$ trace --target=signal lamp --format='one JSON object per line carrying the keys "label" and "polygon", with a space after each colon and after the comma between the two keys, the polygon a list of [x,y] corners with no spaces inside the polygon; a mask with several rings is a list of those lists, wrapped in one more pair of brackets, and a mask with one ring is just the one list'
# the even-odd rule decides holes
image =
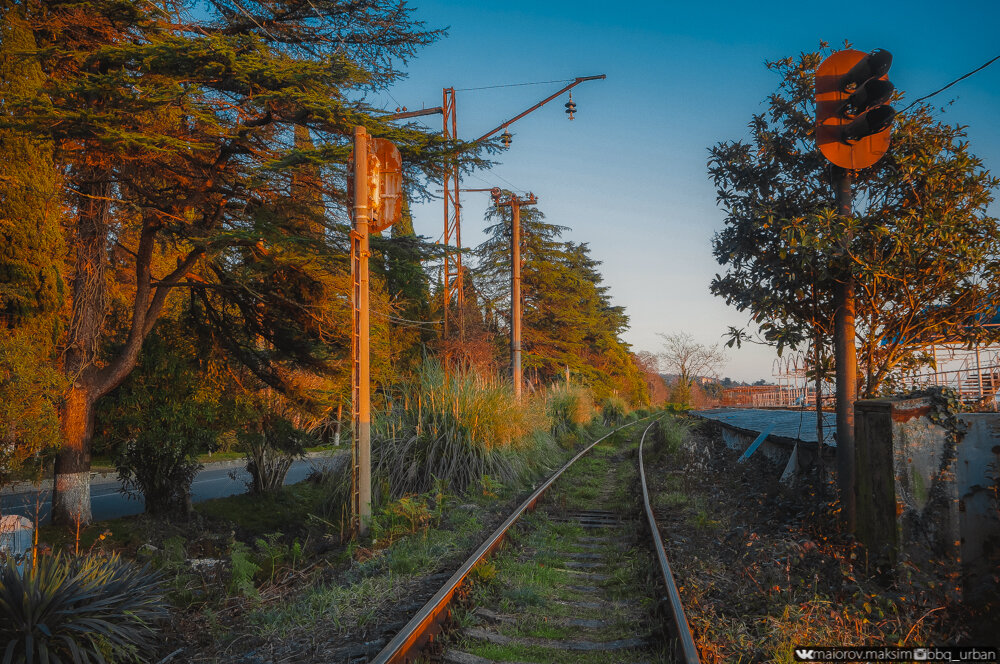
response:
{"label": "signal lamp", "polygon": [[890,131],[895,111],[885,104],[892,96],[894,87],[887,77],[892,61],[892,54],[882,49],[877,49],[868,54],[854,50],[846,50],[833,53],[820,64],[816,71],[815,94],[817,119],[816,136],[817,144],[824,156],[833,163],[846,169],[855,170],[873,165],[886,153],[890,142]]}

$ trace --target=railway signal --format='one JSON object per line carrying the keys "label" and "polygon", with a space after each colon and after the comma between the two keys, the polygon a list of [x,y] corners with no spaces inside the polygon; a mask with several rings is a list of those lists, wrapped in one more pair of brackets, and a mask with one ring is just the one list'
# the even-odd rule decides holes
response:
{"label": "railway signal", "polygon": [[[852,214],[852,182],[855,171],[874,165],[889,149],[891,126],[896,111],[886,104],[895,90],[887,75],[892,63],[892,55],[881,48],[868,53],[852,49],[833,53],[818,66],[815,78],[816,124],[816,142],[822,154],[837,167],[832,173],[838,215],[846,218]],[[844,524],[852,532],[856,526],[854,408],[857,395],[857,357],[855,343],[855,281],[850,265],[845,263],[834,285],[834,346],[836,385],[837,472]],[[845,255],[849,252],[851,239],[846,232],[841,243]]]}
{"label": "railway signal", "polygon": [[855,170],[874,165],[889,148],[891,125],[896,112],[886,104],[895,89],[887,76],[893,56],[881,48],[868,54],[855,50],[845,50],[834,53],[824,60],[816,70],[815,93],[817,126],[816,138],[819,149],[829,161],[845,169]]}
{"label": "railway signal", "polygon": [[371,402],[369,316],[369,233],[384,230],[400,219],[402,205],[401,158],[398,149],[388,140],[369,137],[365,128],[357,125],[354,131],[354,148],[350,161],[352,168],[349,189],[353,203],[353,227],[351,232],[352,322],[352,422],[353,426],[351,503],[354,525],[360,534],[366,533],[371,514]]}

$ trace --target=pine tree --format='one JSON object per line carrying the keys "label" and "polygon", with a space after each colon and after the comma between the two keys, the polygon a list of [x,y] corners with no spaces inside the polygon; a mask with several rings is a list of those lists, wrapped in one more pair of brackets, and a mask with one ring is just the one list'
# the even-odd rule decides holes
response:
{"label": "pine tree", "polygon": [[[53,141],[69,182],[73,259],[69,333],[64,341],[63,372],[74,379],[65,396],[62,417],[63,448],[57,460],[54,519],[89,521],[89,450],[95,404],[128,376],[171,293],[192,289],[204,323],[214,329],[216,339],[274,389],[294,392],[294,367],[305,367],[314,372],[344,373],[343,293],[346,289],[345,216],[328,211],[345,205],[344,169],[354,125],[365,124],[371,134],[388,138],[400,147],[410,184],[419,190],[422,174],[436,173],[465,147],[418,128],[387,125],[364,101],[365,92],[398,78],[407,59],[442,33],[423,29],[404,2],[293,0],[246,4],[221,0],[197,8],[178,6],[169,15],[155,4],[138,0],[30,0],[25,4],[46,77],[41,94],[13,94],[2,127]],[[304,207],[290,204],[292,172],[302,180],[318,173],[316,193]],[[115,330],[108,327],[109,299],[125,293],[132,306]],[[321,200],[327,211],[323,238],[302,220]],[[478,164],[474,149],[460,158]],[[303,127],[316,145],[303,140]],[[119,344],[107,343],[117,333]]]}
{"label": "pine tree", "polygon": [[[56,344],[62,327],[60,314],[64,303],[63,261],[65,246],[60,225],[61,205],[58,174],[54,165],[51,144],[0,128],[0,270],[0,457],[0,485],[14,472],[24,472],[24,465],[60,442],[57,406],[64,386],[55,364]],[[0,119],[14,112],[5,101],[11,97],[36,95],[43,81],[42,69],[30,55],[35,49],[34,37],[25,20],[20,6],[6,2],[0,5]]]}
{"label": "pine tree", "polygon": [[[599,270],[600,262],[591,258],[588,245],[561,241],[561,235],[569,228],[544,222],[544,213],[533,207],[524,207],[521,212],[522,260],[522,363],[526,376],[536,377],[541,384],[563,376],[566,368],[592,386],[598,399],[617,393],[635,404],[649,402],[645,384],[626,343],[619,338],[629,325],[623,308],[613,305]],[[485,230],[490,237],[475,250],[478,261],[476,276],[485,307],[496,316],[501,331],[509,330],[510,304],[510,259],[511,223],[509,207],[490,209],[486,219],[496,222]]]}

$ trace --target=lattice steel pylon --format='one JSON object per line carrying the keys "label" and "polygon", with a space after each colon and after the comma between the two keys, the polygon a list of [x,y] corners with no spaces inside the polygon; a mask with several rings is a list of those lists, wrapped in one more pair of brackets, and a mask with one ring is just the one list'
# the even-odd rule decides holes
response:
{"label": "lattice steel pylon", "polygon": [[[458,162],[456,160],[452,165],[444,167],[443,178],[444,204],[443,202],[444,224],[443,242],[445,247],[443,283],[443,337],[448,340],[451,326],[450,314],[453,292],[459,321],[459,337],[464,341],[464,279],[461,250],[461,222],[460,177]],[[444,139],[457,140],[456,96],[454,88],[444,88],[442,110]]]}

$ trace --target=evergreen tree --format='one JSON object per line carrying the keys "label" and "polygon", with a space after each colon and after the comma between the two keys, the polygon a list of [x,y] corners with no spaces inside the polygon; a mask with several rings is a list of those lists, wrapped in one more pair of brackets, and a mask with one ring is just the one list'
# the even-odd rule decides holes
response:
{"label": "evergreen tree", "polygon": [[[44,452],[59,445],[58,406],[64,384],[55,366],[55,349],[61,329],[61,312],[64,302],[63,261],[65,246],[60,225],[61,203],[58,172],[54,166],[51,143],[25,136],[13,131],[0,129],[0,270],[0,484]],[[36,95],[43,82],[42,69],[30,55],[37,48],[20,6],[5,1],[0,4],[0,118],[8,118],[14,111],[6,101],[11,97]]]}
{"label": "evergreen tree", "polygon": [[[53,141],[68,178],[73,262],[68,335],[64,341],[63,373],[73,378],[61,416],[63,447],[57,460],[54,519],[89,521],[89,454],[95,404],[130,374],[171,292],[193,289],[203,323],[212,327],[217,340],[276,390],[294,391],[294,368],[345,374],[346,327],[343,323],[347,241],[343,222],[329,213],[345,203],[344,168],[355,124],[399,145],[411,187],[419,189],[422,173],[436,173],[464,147],[416,127],[387,126],[364,101],[365,92],[398,78],[407,59],[442,33],[423,29],[404,2],[391,5],[374,1],[284,0],[246,4],[220,0],[204,5],[174,6],[169,15],[153,3],[136,0],[28,0],[24,6],[38,46],[34,53],[46,76],[41,94],[12,94],[0,128]],[[320,191],[303,205],[291,204],[290,175],[309,178],[311,169]],[[125,293],[132,306],[117,329],[107,327],[109,298]],[[321,201],[328,210],[324,223],[329,232],[320,237],[302,216]],[[373,316],[374,336],[386,334]],[[471,164],[479,163],[472,151],[462,158]],[[373,306],[385,305],[376,291]],[[120,332],[119,344],[107,343]]]}
{"label": "evergreen tree", "polygon": [[[522,363],[525,375],[536,377],[539,382],[549,382],[563,375],[567,368],[592,387],[599,399],[617,392],[635,405],[649,401],[645,384],[626,343],[619,338],[628,327],[628,318],[622,307],[612,305],[598,268],[601,263],[591,258],[588,245],[561,241],[561,234],[569,228],[544,222],[544,214],[534,207],[523,207],[520,214],[522,245]],[[496,222],[486,229],[489,238],[475,250],[478,261],[476,275],[485,308],[496,317],[498,331],[508,332],[510,321],[510,270],[511,216],[509,207],[489,209],[486,220]],[[506,346],[510,337],[499,337]]]}

